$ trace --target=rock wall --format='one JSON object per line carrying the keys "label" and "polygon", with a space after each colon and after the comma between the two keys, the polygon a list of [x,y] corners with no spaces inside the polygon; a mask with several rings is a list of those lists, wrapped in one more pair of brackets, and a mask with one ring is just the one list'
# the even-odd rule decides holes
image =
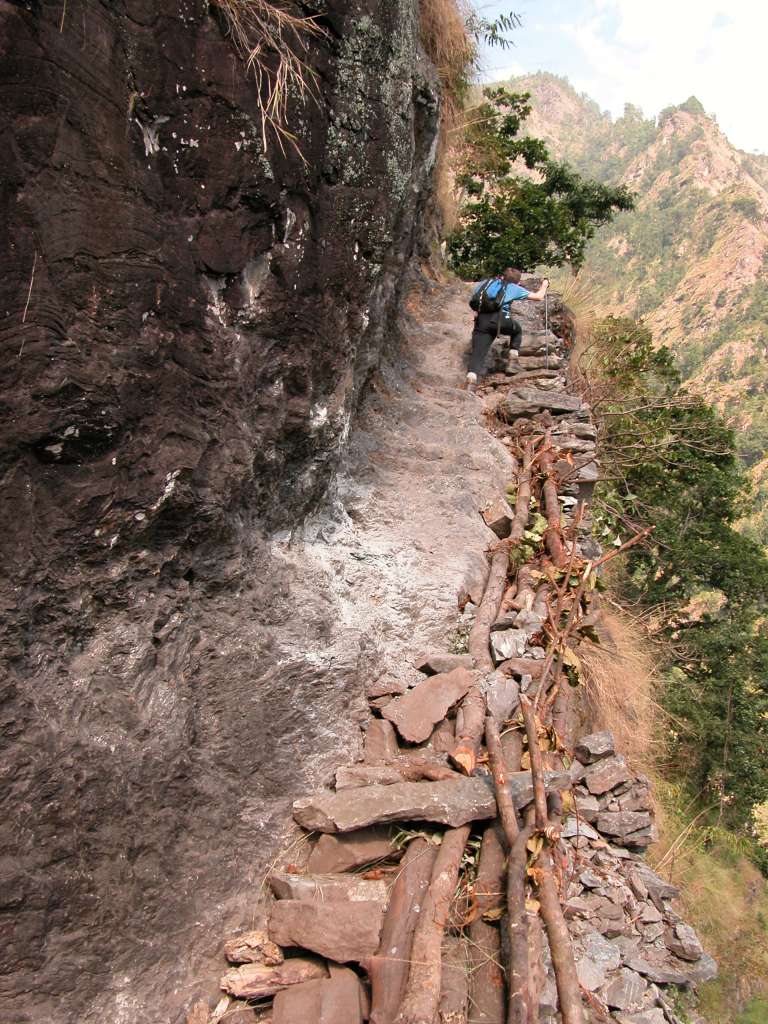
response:
{"label": "rock wall", "polygon": [[232,907],[279,841],[280,807],[357,741],[354,708],[363,699],[354,646],[332,664],[305,656],[329,637],[335,610],[322,589],[300,591],[293,566],[276,555],[266,531],[290,528],[317,504],[329,485],[367,379],[396,338],[395,317],[413,253],[420,247],[439,114],[434,71],[419,51],[416,0],[333,0],[311,4],[326,32],[307,58],[318,75],[319,100],[296,107],[292,123],[302,154],[262,144],[255,89],[214,6],[199,0],[6,0],[0,4],[0,81],[4,93],[0,308],[2,455],[2,649],[7,668],[2,685],[5,782],[0,808],[4,943],[0,982],[5,1018],[36,1023],[173,1021]]}

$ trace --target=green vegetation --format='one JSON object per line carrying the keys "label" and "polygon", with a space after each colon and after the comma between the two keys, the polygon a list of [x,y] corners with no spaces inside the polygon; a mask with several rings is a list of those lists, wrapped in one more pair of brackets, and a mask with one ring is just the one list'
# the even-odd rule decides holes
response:
{"label": "green vegetation", "polygon": [[[611,188],[596,181],[586,180],[568,165],[551,160],[543,141],[520,135],[522,122],[530,111],[527,94],[513,94],[502,88],[484,90],[485,101],[470,111],[456,182],[463,193],[459,205],[459,226],[447,240],[451,264],[462,277],[475,279],[509,265],[529,269],[538,265],[559,266],[567,262],[577,269],[583,260],[585,247],[599,225],[607,223],[616,211],[632,209],[632,195],[625,187]],[[514,164],[520,160],[530,174],[512,174]]]}
{"label": "green vegetation", "polygon": [[600,487],[599,520],[607,537],[636,526],[654,525],[653,540],[630,551],[621,585],[622,598],[659,619],[656,631],[670,652],[665,668],[664,706],[671,720],[666,761],[694,793],[711,806],[717,822],[747,836],[751,833],[753,809],[763,801],[768,790],[768,633],[764,619],[768,605],[768,559],[760,546],[734,528],[747,506],[748,480],[736,453],[734,437],[712,406],[684,389],[668,348],[654,348],[650,330],[628,319],[609,318],[597,326],[592,343],[580,358],[594,391],[593,403],[601,423],[608,481]]}

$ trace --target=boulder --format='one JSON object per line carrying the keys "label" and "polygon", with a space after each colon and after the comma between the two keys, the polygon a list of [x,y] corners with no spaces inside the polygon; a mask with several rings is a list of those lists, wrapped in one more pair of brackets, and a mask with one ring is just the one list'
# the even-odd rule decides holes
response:
{"label": "boulder", "polygon": [[266,932],[261,930],[253,930],[228,939],[224,945],[224,955],[229,962],[234,964],[255,963],[262,963],[270,965],[277,965],[283,962],[283,953],[269,938]]}
{"label": "boulder", "polygon": [[292,957],[277,965],[250,963],[228,970],[221,980],[220,986],[223,991],[236,998],[247,999],[259,999],[268,997],[287,987],[311,980],[328,978],[328,972],[324,962],[315,958],[305,957]]}
{"label": "boulder", "polygon": [[[430,821],[456,827],[471,821],[496,817],[496,808],[492,782],[489,776],[459,777],[438,782],[401,783],[387,786],[373,786],[351,789],[336,793],[320,792],[293,803],[294,819],[306,829],[324,832],[348,832],[376,823],[416,821]],[[515,804],[519,810],[532,800],[532,786],[530,772],[509,773],[508,779]],[[547,772],[546,785],[549,790],[563,789],[570,783],[566,773]]]}
{"label": "boulder", "polygon": [[464,668],[456,668],[449,672],[435,675],[421,682],[406,694],[387,705],[382,711],[383,717],[394,723],[401,736],[408,742],[417,743],[426,741],[430,736],[434,726],[444,718],[449,708],[459,701],[475,682],[475,674]]}
{"label": "boulder", "polygon": [[364,760],[369,763],[388,761],[398,756],[399,748],[394,728],[390,721],[375,718],[371,720],[365,735],[364,746]]}
{"label": "boulder", "polygon": [[436,653],[419,656],[413,663],[417,670],[429,676],[448,673],[458,668],[464,668],[470,670],[475,666],[471,655]]}
{"label": "boulder", "polygon": [[483,509],[481,515],[486,525],[501,539],[509,537],[514,516],[514,512],[505,499],[498,497]]}
{"label": "boulder", "polygon": [[625,967],[620,969],[618,973],[611,978],[602,993],[604,1000],[610,1008],[621,1010],[638,1010],[643,1006],[644,998],[648,988],[647,982],[637,973]]}
{"label": "boulder", "polygon": [[332,835],[322,835],[314,846],[308,861],[308,871],[318,874],[329,873],[338,873],[350,870],[385,859],[399,853],[399,849],[391,840],[392,829],[386,827],[363,828],[349,835],[336,836]]}
{"label": "boulder", "polygon": [[[718,974],[718,969],[716,961],[704,952],[699,959],[694,963],[686,964],[684,969],[688,979],[692,984],[697,985],[703,984],[716,978]],[[679,960],[676,962],[682,967]]]}
{"label": "boulder", "polygon": [[608,730],[583,736],[577,743],[574,749],[575,757],[584,764],[590,764],[615,754],[615,747],[613,735]]}
{"label": "boulder", "polygon": [[633,776],[624,758],[620,756],[610,756],[591,764],[584,774],[584,781],[591,794],[597,796],[606,793],[622,783],[629,781]]}
{"label": "boulder", "polygon": [[269,934],[273,941],[282,946],[301,947],[340,963],[352,961],[359,962],[374,954],[378,946],[383,919],[383,909],[380,903],[369,901],[356,902],[332,900],[322,903],[293,900],[278,900],[271,908],[269,918]]}
{"label": "boulder", "polygon": [[296,901],[313,901],[323,903],[333,901],[370,902],[386,904],[388,897],[388,887],[386,881],[366,879],[359,875],[349,873],[309,874],[305,875],[280,872],[273,872],[268,878],[269,884],[277,899],[284,899]]}

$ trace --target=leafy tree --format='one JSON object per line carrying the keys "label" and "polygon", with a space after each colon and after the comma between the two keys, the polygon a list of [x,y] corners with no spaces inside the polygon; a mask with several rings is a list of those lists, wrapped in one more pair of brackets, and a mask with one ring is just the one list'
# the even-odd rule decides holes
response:
{"label": "leafy tree", "polygon": [[[447,240],[452,265],[463,277],[476,278],[509,264],[532,269],[538,265],[559,266],[568,261],[576,269],[583,260],[585,246],[597,227],[608,222],[616,211],[633,209],[632,194],[623,186],[615,188],[583,178],[567,164],[551,160],[543,140],[520,136],[521,125],[530,112],[529,93],[515,94],[502,87],[484,89],[485,100],[469,112],[457,175],[457,184],[461,192],[458,229]],[[530,174],[524,176],[512,174],[513,166],[520,160]]]}

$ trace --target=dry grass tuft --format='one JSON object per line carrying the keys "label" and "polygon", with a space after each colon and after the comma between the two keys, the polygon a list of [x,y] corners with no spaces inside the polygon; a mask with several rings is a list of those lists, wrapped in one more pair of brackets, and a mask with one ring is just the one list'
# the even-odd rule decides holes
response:
{"label": "dry grass tuft", "polygon": [[423,48],[437,70],[442,89],[441,122],[435,177],[435,198],[442,222],[440,234],[444,236],[456,227],[458,216],[454,177],[452,139],[453,132],[460,128],[464,115],[464,97],[477,60],[477,44],[467,24],[472,11],[466,0],[420,0],[420,35]]}
{"label": "dry grass tuft", "polygon": [[304,59],[311,39],[324,36],[326,32],[317,22],[316,18],[293,15],[273,0],[212,0],[222,15],[230,35],[256,80],[261,120],[263,146],[266,151],[269,132],[273,131],[282,149],[286,140],[298,151],[297,138],[287,129],[288,100],[302,100],[316,93],[317,75]]}
{"label": "dry grass tuft", "polygon": [[614,734],[617,750],[625,755],[634,768],[646,772],[653,772],[661,754],[661,723],[663,712],[654,698],[654,690],[658,686],[655,665],[656,655],[649,641],[644,638],[642,626],[632,622],[622,614],[603,606],[600,630],[601,645],[584,642],[579,649],[590,727],[597,731],[607,729]]}

